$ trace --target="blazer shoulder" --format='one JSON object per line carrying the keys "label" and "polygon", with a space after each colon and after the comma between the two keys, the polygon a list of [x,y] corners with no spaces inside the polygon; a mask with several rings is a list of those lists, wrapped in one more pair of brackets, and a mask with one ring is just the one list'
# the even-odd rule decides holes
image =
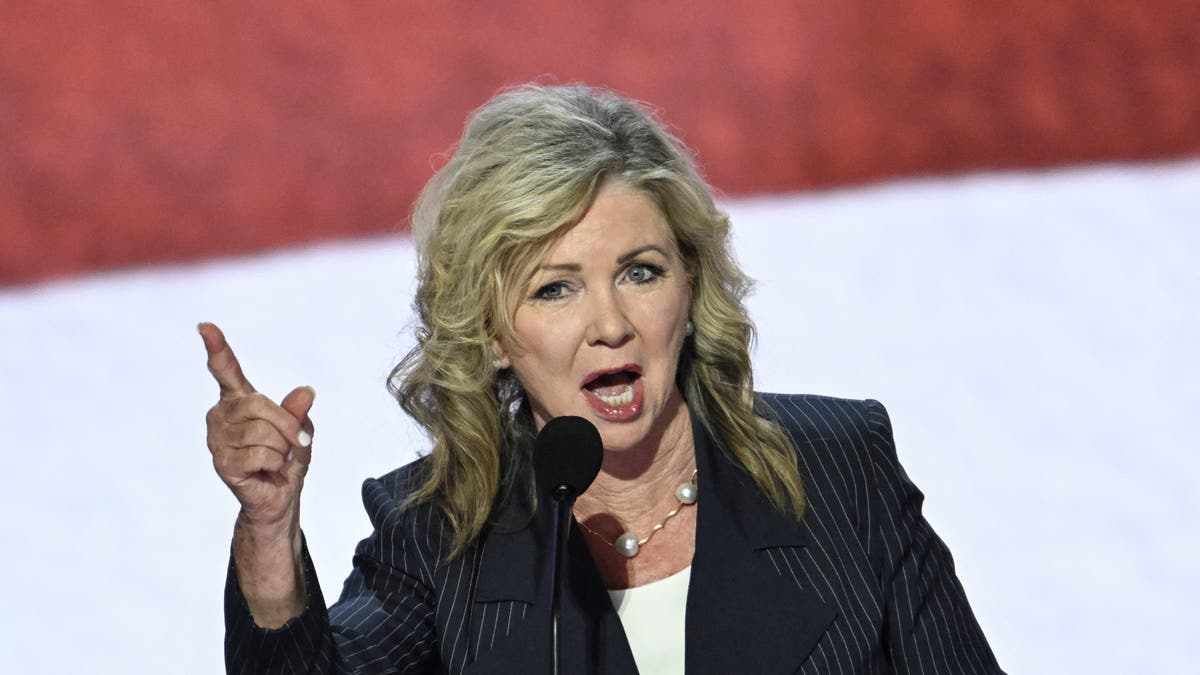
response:
{"label": "blazer shoulder", "polygon": [[412,490],[416,488],[426,475],[428,468],[429,456],[418,457],[413,461],[376,478],[369,478],[364,482],[364,486],[371,485],[382,489],[398,501],[403,501]]}
{"label": "blazer shoulder", "polygon": [[428,457],[422,457],[376,478],[367,478],[362,485],[362,498],[365,509],[375,531],[374,537],[396,541],[419,541],[435,555],[442,553],[439,547],[430,543],[447,541],[447,524],[441,512],[433,502],[406,503],[409,496],[422,482],[428,469]]}
{"label": "blazer shoulder", "polygon": [[797,437],[819,439],[831,435],[840,436],[869,433],[876,428],[885,429],[890,436],[890,420],[884,405],[873,399],[862,400],[807,394],[755,393],[761,412],[766,412],[768,418],[780,424]]}
{"label": "blazer shoulder", "polygon": [[[760,414],[780,425],[791,439],[799,457],[802,472],[810,483],[827,472],[818,471],[822,465],[852,468],[846,475],[859,475],[873,487],[878,487],[878,466],[898,467],[890,419],[884,405],[873,399],[860,400],[807,394],[768,394],[759,394]],[[853,489],[853,485],[841,486]]]}

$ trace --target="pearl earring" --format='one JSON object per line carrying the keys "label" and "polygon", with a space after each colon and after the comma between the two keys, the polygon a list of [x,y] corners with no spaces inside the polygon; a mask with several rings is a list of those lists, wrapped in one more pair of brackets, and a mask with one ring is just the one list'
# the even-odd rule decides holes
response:
{"label": "pearl earring", "polygon": [[693,323],[689,320],[686,324],[685,329],[685,336],[689,336],[689,337],[693,335],[695,331]]}

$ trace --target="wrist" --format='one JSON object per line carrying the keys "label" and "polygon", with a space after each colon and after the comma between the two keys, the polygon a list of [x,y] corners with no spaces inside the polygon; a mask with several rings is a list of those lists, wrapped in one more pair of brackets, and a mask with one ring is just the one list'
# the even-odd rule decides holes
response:
{"label": "wrist", "polygon": [[239,514],[234,534],[233,549],[234,565],[238,583],[256,624],[268,628],[277,628],[302,612],[306,602],[302,564],[301,539],[298,523],[291,519],[279,524],[266,525],[249,520]]}

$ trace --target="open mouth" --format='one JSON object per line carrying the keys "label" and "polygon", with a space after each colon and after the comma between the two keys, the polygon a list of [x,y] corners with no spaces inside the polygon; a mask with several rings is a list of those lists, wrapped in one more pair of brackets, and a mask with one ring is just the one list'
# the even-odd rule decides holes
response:
{"label": "open mouth", "polygon": [[634,400],[634,384],[641,374],[631,369],[623,369],[617,371],[600,374],[584,384],[584,388],[590,393],[606,405],[615,408],[619,408],[629,405]]}

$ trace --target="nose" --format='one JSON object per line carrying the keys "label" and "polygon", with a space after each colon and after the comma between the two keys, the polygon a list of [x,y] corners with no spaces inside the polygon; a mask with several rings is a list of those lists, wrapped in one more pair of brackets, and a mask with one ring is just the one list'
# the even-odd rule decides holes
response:
{"label": "nose", "polygon": [[632,337],[634,332],[633,327],[617,295],[611,289],[591,295],[591,315],[585,338],[589,345],[603,345],[614,347],[622,345]]}

